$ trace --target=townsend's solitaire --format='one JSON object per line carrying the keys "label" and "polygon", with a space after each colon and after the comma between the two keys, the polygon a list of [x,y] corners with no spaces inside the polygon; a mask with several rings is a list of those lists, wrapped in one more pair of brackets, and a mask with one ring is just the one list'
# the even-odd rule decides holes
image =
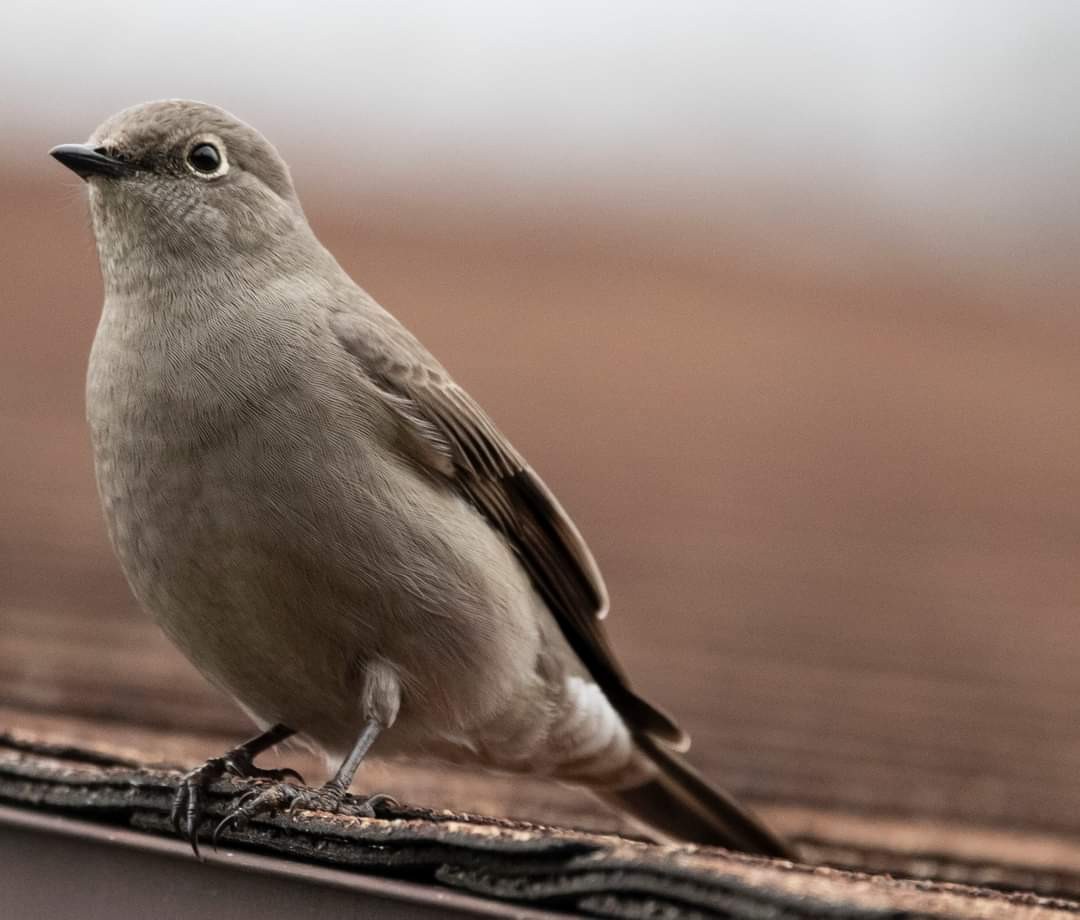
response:
{"label": "townsend's solitaire", "polygon": [[[194,844],[201,823],[205,785],[225,771],[272,779],[225,820],[239,822],[289,805],[371,814],[379,796],[364,802],[344,798],[358,765],[377,738],[379,753],[419,756],[555,778],[584,785],[663,836],[776,855],[790,852],[780,840],[676,757],[688,738],[671,720],[633,692],[601,629],[608,594],[589,549],[553,495],[475,403],[411,334],[350,279],[311,232],[283,161],[262,135],[217,107],[174,99],[132,107],[105,121],[86,144],[62,145],[51,154],[86,179],[105,290],[104,308],[90,357],[87,402],[99,491],[113,545],[136,597],[205,677],[238,700],[264,733],[187,774],[177,797],[173,820]],[[342,765],[319,790],[287,783],[283,771],[259,771],[253,756],[294,733],[306,737]]]}

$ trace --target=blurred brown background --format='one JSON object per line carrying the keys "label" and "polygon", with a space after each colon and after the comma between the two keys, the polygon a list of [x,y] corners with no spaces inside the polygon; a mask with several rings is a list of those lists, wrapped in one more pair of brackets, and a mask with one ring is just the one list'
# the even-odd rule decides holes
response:
{"label": "blurred brown background", "polygon": [[[111,8],[15,12],[6,47],[0,271],[0,725],[73,733],[100,742],[132,737],[180,760],[246,732],[245,718],[207,687],[134,607],[104,539],[82,417],[82,377],[102,295],[81,187],[43,154],[53,143],[81,139],[110,111],[145,98],[185,94],[221,103],[265,129],[291,163],[314,227],[353,275],[418,334],[487,408],[558,493],[590,541],[613,591],[612,638],[642,689],[678,714],[696,739],[692,758],[712,776],[779,815],[786,806],[1080,834],[1080,337],[1076,117],[1077,14],[1067,4],[827,4],[699,5],[590,5],[514,15],[493,4],[464,5],[457,15],[412,2],[392,12],[313,13],[295,29],[257,17],[211,28],[188,5],[183,21],[158,11],[123,33]],[[385,774],[415,795],[599,824],[606,821],[580,798],[514,800],[518,787],[429,786]],[[159,68],[150,67],[152,42],[169,42]]]}

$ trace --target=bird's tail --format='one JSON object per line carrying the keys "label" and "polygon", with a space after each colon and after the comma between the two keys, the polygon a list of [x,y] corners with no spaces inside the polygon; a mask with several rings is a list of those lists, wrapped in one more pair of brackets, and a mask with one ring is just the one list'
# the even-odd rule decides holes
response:
{"label": "bird's tail", "polygon": [[790,846],[726,793],[712,786],[684,760],[648,736],[639,735],[636,740],[638,748],[657,768],[656,775],[640,786],[602,793],[604,798],[663,838],[684,842],[719,846],[748,853],[795,860],[796,855]]}

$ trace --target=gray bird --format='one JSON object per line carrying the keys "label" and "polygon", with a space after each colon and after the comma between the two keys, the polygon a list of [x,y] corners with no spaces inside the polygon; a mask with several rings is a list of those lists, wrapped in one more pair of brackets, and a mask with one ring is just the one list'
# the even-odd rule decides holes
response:
{"label": "gray bird", "polygon": [[[263,733],[187,774],[174,802],[174,825],[197,846],[207,784],[227,772],[268,780],[230,813],[227,823],[290,807],[373,813],[381,797],[359,801],[345,796],[360,762],[377,739],[380,753],[473,764],[500,771],[548,776],[586,787],[646,825],[654,835],[778,856],[791,855],[780,839],[676,756],[689,740],[670,718],[634,693],[601,628],[609,597],[589,548],[554,496],[483,411],[413,336],[350,278],[310,230],[283,159],[257,131],[217,107],[173,99],[134,106],[105,121],[85,144],[59,145],[50,154],[86,180],[106,297],[89,362],[87,408],[99,492],[113,546],[136,598],[207,679],[237,700]],[[319,790],[288,782],[290,771],[259,770],[252,762],[257,754],[294,733],[323,749],[341,768]]]}

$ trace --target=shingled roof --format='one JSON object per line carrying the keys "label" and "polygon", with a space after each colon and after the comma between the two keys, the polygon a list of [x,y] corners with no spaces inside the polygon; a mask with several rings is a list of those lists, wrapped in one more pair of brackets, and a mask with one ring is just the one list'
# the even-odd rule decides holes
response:
{"label": "shingled roof", "polygon": [[[259,905],[259,916],[296,916],[297,904],[314,905],[330,895],[387,917],[431,909],[444,916],[531,916],[566,912],[621,918],[701,917],[752,918],[1016,917],[1037,920],[1080,915],[1077,902],[959,885],[912,880],[746,857],[711,848],[660,846],[617,836],[402,805],[369,820],[308,812],[256,821],[243,830],[227,830],[219,849],[204,846],[206,865],[201,867],[187,847],[172,836],[167,815],[180,771],[66,745],[7,735],[0,740],[0,848],[23,856],[4,860],[9,872],[21,864],[20,898],[45,906],[77,889],[84,904],[83,916],[94,916],[94,897],[118,898],[98,868],[94,885],[78,878],[87,858],[56,859],[77,844],[107,850],[110,865],[124,882],[124,898],[138,898],[155,874],[144,862],[153,853],[158,871],[190,895],[188,906],[195,916],[208,882],[225,870],[235,878],[213,887],[220,916],[246,916],[251,905],[249,874],[260,873],[261,892],[279,892]],[[210,816],[218,816],[247,785],[225,779],[210,788]],[[1003,885],[1033,880],[1031,870],[1022,878],[1001,865],[996,881]],[[1080,891],[1080,877],[1057,875],[1053,884]],[[801,840],[808,859],[823,856],[820,841]],[[964,860],[938,858],[946,874],[957,875]],[[49,860],[26,855],[35,845],[48,846]],[[897,868],[902,868],[901,853],[892,853]]]}

